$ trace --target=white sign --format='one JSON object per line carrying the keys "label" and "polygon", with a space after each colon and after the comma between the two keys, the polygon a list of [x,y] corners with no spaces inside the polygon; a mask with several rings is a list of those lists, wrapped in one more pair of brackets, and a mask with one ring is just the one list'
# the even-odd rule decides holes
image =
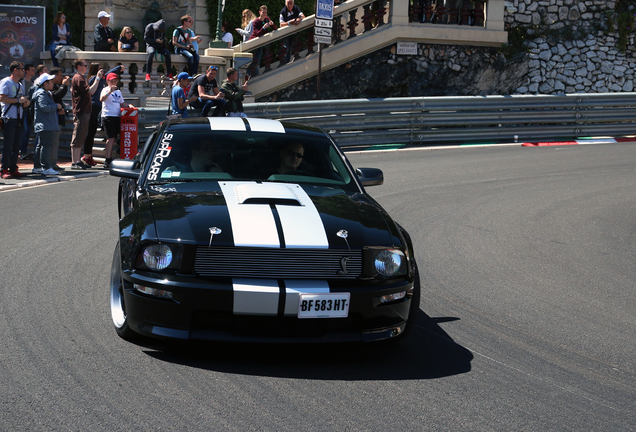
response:
{"label": "white sign", "polygon": [[315,27],[315,35],[326,36],[332,36],[332,30],[328,28]]}
{"label": "white sign", "polygon": [[418,55],[418,46],[417,42],[397,42],[397,54],[400,55]]}
{"label": "white sign", "polygon": [[332,40],[331,37],[322,36],[314,35],[314,42],[317,43],[327,44],[331,44]]}
{"label": "white sign", "polygon": [[331,20],[327,20],[315,18],[315,26],[318,27],[332,28],[333,26],[333,21]]}

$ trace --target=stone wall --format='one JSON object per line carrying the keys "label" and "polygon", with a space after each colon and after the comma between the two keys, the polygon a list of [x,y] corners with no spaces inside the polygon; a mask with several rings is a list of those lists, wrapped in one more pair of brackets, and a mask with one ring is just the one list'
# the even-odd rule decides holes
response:
{"label": "stone wall", "polygon": [[[397,56],[393,45],[326,72],[321,76],[321,95],[323,99],[460,95],[597,93],[604,92],[633,92],[636,75],[636,52],[633,33],[628,34],[626,50],[618,50],[618,33],[608,20],[617,5],[613,1],[593,0],[584,1],[568,0],[512,0],[506,2],[504,21],[510,34],[516,26],[523,26],[524,43],[517,54],[506,57],[496,48],[475,47],[454,45],[419,45],[417,56]],[[316,78],[312,78],[260,99],[264,101],[309,100],[316,97]]]}

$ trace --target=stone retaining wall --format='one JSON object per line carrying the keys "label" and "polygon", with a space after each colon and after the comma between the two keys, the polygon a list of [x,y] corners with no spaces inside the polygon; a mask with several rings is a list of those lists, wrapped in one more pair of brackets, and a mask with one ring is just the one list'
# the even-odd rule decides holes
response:
{"label": "stone retaining wall", "polygon": [[[627,47],[622,52],[618,47],[618,34],[615,26],[610,28],[608,18],[617,6],[614,1],[594,0],[583,1],[569,0],[512,0],[505,3],[504,22],[511,35],[515,26],[524,26],[527,32],[523,49],[507,60],[498,49],[455,45],[433,45],[419,44],[417,56],[397,56],[393,45],[324,73],[321,79],[321,98],[326,99],[361,97],[394,97],[452,95],[530,94],[595,93],[608,92],[633,92],[636,78],[636,51],[632,29],[627,36]],[[261,99],[265,101],[299,100],[316,97],[316,78],[311,78]]]}

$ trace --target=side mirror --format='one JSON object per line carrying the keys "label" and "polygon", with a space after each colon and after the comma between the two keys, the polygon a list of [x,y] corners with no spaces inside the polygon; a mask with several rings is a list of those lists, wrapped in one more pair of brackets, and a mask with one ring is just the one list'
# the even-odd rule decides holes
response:
{"label": "side mirror", "polygon": [[356,173],[360,181],[364,187],[378,185],[382,185],[384,180],[383,173],[380,169],[372,168],[357,168]]}
{"label": "side mirror", "polygon": [[125,178],[138,179],[140,174],[139,164],[139,160],[130,160],[118,159],[112,161],[109,171],[110,175]]}

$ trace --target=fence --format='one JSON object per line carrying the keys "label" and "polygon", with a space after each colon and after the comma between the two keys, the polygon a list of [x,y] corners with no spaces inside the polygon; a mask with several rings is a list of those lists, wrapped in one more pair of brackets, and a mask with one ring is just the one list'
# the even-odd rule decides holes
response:
{"label": "fence", "polygon": [[[619,136],[636,134],[636,93],[606,93],[596,94],[541,95],[436,97],[337,100],[246,104],[245,111],[248,116],[283,120],[320,127],[329,132],[342,148],[369,147],[375,145],[400,143],[408,146],[435,145],[453,142],[482,142],[504,140],[513,141],[515,136],[521,141],[565,139],[594,136]],[[153,125],[164,119],[166,110],[162,109],[143,109],[139,128]]]}
{"label": "fence", "polygon": [[[474,143],[504,140],[513,141],[516,135],[519,142],[576,138],[594,136],[620,136],[636,134],[636,93],[607,93],[603,94],[584,94],[525,96],[482,96],[336,100],[245,104],[247,116],[284,120],[320,127],[329,132],[343,149],[365,148],[386,144],[402,144],[407,146],[438,145],[454,142]],[[153,128],[166,117],[167,99],[165,108],[141,108],[139,112],[139,138],[141,143],[149,136]],[[61,137],[61,150],[68,150],[73,124],[68,120]]]}

